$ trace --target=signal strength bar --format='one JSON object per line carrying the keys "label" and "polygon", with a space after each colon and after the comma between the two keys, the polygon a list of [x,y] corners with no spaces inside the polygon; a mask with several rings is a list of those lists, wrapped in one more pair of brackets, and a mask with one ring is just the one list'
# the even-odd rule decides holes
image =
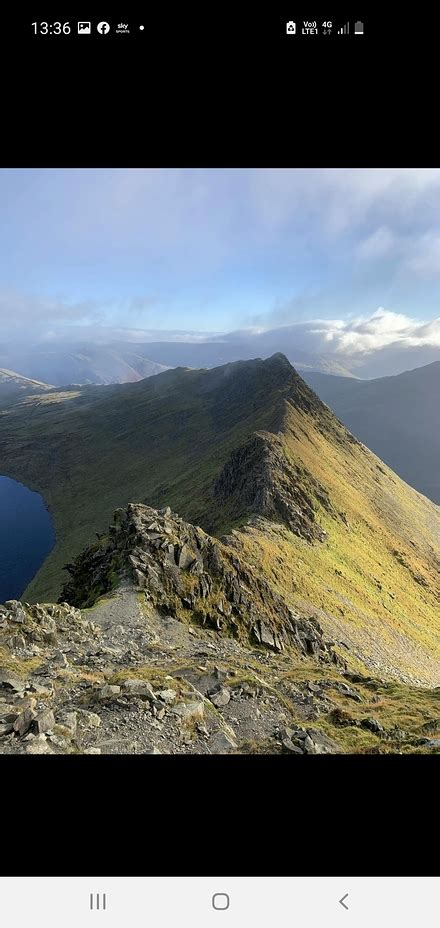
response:
{"label": "signal strength bar", "polygon": [[338,30],[338,34],[349,34],[349,23],[348,21],[345,25]]}

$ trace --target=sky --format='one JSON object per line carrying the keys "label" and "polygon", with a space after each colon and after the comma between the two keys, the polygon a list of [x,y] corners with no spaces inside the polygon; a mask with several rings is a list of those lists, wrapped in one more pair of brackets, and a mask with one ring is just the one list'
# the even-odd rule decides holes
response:
{"label": "sky", "polygon": [[166,329],[173,338],[197,338],[244,329],[257,331],[293,324],[339,353],[370,351],[401,339],[440,347],[440,169],[21,169],[0,170],[0,326],[3,340],[22,338],[49,339],[73,326],[97,339],[108,330],[149,338]]}

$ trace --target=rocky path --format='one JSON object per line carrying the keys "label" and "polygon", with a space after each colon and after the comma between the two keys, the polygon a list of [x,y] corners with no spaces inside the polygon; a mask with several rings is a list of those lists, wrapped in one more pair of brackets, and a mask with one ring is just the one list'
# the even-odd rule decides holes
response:
{"label": "rocky path", "polygon": [[217,631],[186,623],[153,609],[134,585],[125,584],[90,608],[81,611],[68,605],[30,606],[12,602],[0,608],[0,753],[41,754],[156,754],[283,753],[293,755],[341,752],[353,741],[354,749],[384,752],[410,744],[414,750],[440,750],[439,721],[433,701],[415,738],[395,725],[388,728],[376,718],[376,707],[383,704],[380,682],[338,670],[334,665],[321,666],[317,661],[259,647],[247,647]]}

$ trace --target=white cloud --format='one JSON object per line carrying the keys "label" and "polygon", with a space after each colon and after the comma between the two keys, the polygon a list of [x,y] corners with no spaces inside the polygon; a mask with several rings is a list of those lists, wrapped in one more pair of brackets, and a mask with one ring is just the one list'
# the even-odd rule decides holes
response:
{"label": "white cloud", "polygon": [[316,353],[319,348],[316,337],[320,337],[323,352],[353,356],[374,352],[391,345],[397,344],[401,347],[412,347],[423,346],[440,347],[440,317],[428,323],[413,319],[405,315],[380,308],[369,317],[347,320],[326,320],[319,323],[309,322],[303,330],[302,340],[304,344],[304,336],[310,335],[310,345]]}

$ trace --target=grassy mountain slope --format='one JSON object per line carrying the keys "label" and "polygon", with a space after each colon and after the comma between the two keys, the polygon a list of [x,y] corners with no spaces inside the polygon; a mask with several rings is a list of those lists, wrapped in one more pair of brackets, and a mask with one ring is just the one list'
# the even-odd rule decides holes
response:
{"label": "grassy mountain slope", "polygon": [[412,682],[439,684],[440,630],[440,509],[406,485],[348,432],[330,411],[306,385],[283,355],[276,355],[266,361],[240,362],[211,370],[176,369],[133,385],[82,388],[30,398],[0,413],[1,471],[42,492],[53,513],[58,544],[25,594],[29,600],[50,600],[59,595],[64,578],[62,567],[99,533],[106,530],[114,509],[134,501],[157,507],[169,506],[187,520],[218,536],[227,534],[229,542],[291,607],[318,620],[326,632],[349,647],[351,660]]}
{"label": "grassy mountain slope", "polygon": [[8,405],[12,402],[26,395],[37,394],[52,389],[51,385],[24,376],[16,372],[5,368],[0,368],[0,405]]}
{"label": "grassy mountain slope", "polygon": [[314,372],[304,374],[306,381],[333,410],[352,432],[377,454],[405,480],[436,503],[440,503],[440,407],[438,401],[440,393],[440,360],[423,367],[414,369],[398,375],[371,380],[349,380]]}

